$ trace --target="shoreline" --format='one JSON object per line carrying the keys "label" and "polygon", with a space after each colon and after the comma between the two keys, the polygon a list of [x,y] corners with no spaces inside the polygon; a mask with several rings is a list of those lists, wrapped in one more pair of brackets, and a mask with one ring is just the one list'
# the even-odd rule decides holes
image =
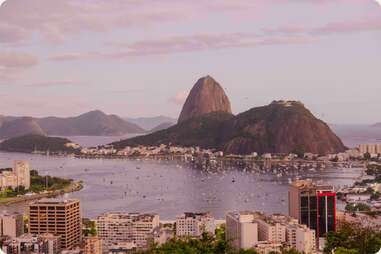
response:
{"label": "shoreline", "polygon": [[44,198],[50,198],[54,197],[68,193],[71,193],[76,192],[81,190],[85,187],[84,186],[82,181],[73,181],[71,184],[63,189],[59,190],[52,191],[47,193],[41,193],[28,196],[23,195],[23,196],[8,198],[1,200],[0,201],[0,206],[8,206],[14,204],[32,201],[37,200]]}

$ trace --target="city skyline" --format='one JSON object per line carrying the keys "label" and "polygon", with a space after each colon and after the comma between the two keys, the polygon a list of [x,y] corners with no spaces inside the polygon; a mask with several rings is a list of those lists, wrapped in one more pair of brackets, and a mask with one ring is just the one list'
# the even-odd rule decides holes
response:
{"label": "city skyline", "polygon": [[[208,74],[214,77],[224,88],[231,101],[233,113],[237,114],[256,106],[266,105],[273,100],[283,99],[300,100],[320,118],[331,123],[357,123],[370,124],[381,121],[372,113],[381,109],[378,97],[381,80],[379,73],[381,46],[381,17],[380,6],[373,0],[298,1],[294,0],[275,1],[201,1],[197,2],[179,1],[175,3],[165,0],[152,2],[148,0],[142,1],[63,1],[58,3],[45,0],[34,0],[26,3],[20,0],[8,0],[0,8],[0,96],[3,115],[32,116],[72,116],[96,109],[126,117],[166,115],[177,118],[188,92],[197,79]],[[32,8],[40,15],[25,11]],[[21,17],[15,13],[26,13]]]}

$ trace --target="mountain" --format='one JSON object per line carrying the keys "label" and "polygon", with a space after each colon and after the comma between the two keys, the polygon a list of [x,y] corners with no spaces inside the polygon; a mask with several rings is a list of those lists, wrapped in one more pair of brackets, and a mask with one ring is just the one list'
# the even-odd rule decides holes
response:
{"label": "mountain", "polygon": [[198,80],[197,82],[191,90],[189,95],[184,105],[179,118],[178,123],[184,122],[188,119],[212,112],[221,112],[232,113],[231,105],[229,100],[220,84],[215,81],[211,76],[207,76]]}
{"label": "mountain", "polygon": [[371,126],[371,127],[380,128],[381,128],[381,122],[377,123],[376,123],[372,125]]}
{"label": "mountain", "polygon": [[233,115],[225,112],[211,112],[213,113],[206,114],[186,120],[173,126],[168,129],[163,130],[150,134],[116,142],[111,144],[116,148],[119,149],[125,148],[126,146],[151,145],[159,146],[161,144],[172,144],[186,146],[200,146],[206,148],[215,148],[220,147],[221,143],[219,139],[222,133],[219,132],[222,128],[225,122],[234,117]]}
{"label": "mountain", "polygon": [[332,131],[327,124],[315,117],[302,103],[294,101],[275,101],[269,105],[252,109],[238,115],[231,121],[227,122],[224,127],[223,150],[229,153],[238,154],[246,154],[255,151],[262,153],[268,152],[273,153],[288,153],[298,151],[309,152],[317,154],[325,154],[342,152],[346,149],[342,142]]}
{"label": "mountain", "polygon": [[12,138],[11,138],[0,143],[0,150],[4,151],[13,152],[19,152],[30,153],[36,150],[39,151],[62,152],[75,152],[76,150],[72,148],[65,146],[65,144],[70,143],[72,142],[65,138],[50,137],[31,134],[26,135]]}
{"label": "mountain", "polygon": [[177,119],[165,116],[159,116],[155,117],[150,117],[130,118],[125,118],[126,121],[133,123],[137,125],[146,130],[151,130],[158,126],[162,124],[167,123],[175,124],[177,121]]}
{"label": "mountain", "polygon": [[175,125],[173,122],[165,122],[161,124],[160,124],[154,128],[152,128],[149,132],[149,133],[153,133],[159,131],[167,129]]}
{"label": "mountain", "polygon": [[0,115],[0,127],[5,123],[7,122],[21,118],[21,117],[6,116]]}
{"label": "mountain", "polygon": [[145,131],[137,125],[128,122],[115,115],[107,115],[101,111],[95,110],[76,117],[64,118],[50,117],[38,119],[37,122],[48,135],[71,136],[118,136],[130,133],[144,133]]}
{"label": "mountain", "polygon": [[6,121],[4,122],[0,128],[0,139],[13,138],[13,137],[22,136],[27,134],[31,134],[44,135],[46,134],[39,125],[35,119],[28,117],[23,117],[21,118],[17,118],[16,120]]}
{"label": "mountain", "polygon": [[115,115],[107,115],[101,111],[96,110],[74,117],[63,118],[55,117],[38,118],[26,117],[22,117],[0,116],[0,139],[2,139],[29,134],[47,135],[68,136],[119,136],[127,134],[134,134],[143,133],[146,131],[135,124],[129,122]]}
{"label": "mountain", "polygon": [[254,108],[235,116],[227,112],[215,112],[191,118],[181,122],[171,128],[144,136],[137,137],[114,143],[112,144],[118,148],[122,148],[126,146],[149,145],[171,144],[185,146],[199,146],[203,148],[212,148],[221,150],[228,154],[249,154],[253,152],[264,153],[277,153],[308,152],[319,154],[325,154],[342,152],[346,149],[342,142],[331,130],[326,123],[316,118],[302,103],[293,101],[276,101],[266,106]]}

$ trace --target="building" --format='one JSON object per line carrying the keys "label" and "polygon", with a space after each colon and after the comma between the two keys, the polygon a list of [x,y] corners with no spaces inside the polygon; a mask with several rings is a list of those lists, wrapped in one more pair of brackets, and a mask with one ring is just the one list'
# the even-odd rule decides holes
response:
{"label": "building", "polygon": [[269,243],[282,243],[286,241],[286,229],[285,225],[282,224],[275,220],[274,220],[270,217],[260,216],[262,217],[255,220],[258,224],[258,240],[261,241],[265,241]]}
{"label": "building", "polygon": [[38,236],[29,234],[25,234],[21,236],[16,238],[9,238],[3,242],[2,250],[6,253],[11,254],[23,254],[27,253],[48,254],[59,254],[60,252],[59,237],[55,236],[51,234],[43,234]]}
{"label": "building", "polygon": [[283,245],[279,243],[278,244],[274,243],[270,243],[262,242],[264,243],[259,243],[255,246],[255,250],[260,254],[268,254],[277,253],[281,253],[281,252]]}
{"label": "building", "polygon": [[84,248],[84,254],[101,254],[103,253],[102,248],[102,240],[98,237],[85,237],[84,240],[85,245]]}
{"label": "building", "polygon": [[82,239],[82,222],[80,208],[80,201],[75,199],[45,199],[32,203],[29,207],[29,233],[39,235],[46,233],[50,233],[60,237],[60,244],[62,249],[72,249],[80,244]]}
{"label": "building", "polygon": [[360,145],[359,146],[359,150],[361,154],[369,153],[371,155],[376,155],[381,154],[381,144],[362,144]]}
{"label": "building", "polygon": [[0,189],[3,190],[7,188],[17,189],[19,187],[24,187],[25,189],[29,189],[31,184],[30,179],[30,167],[28,162],[22,161],[15,161],[12,170],[5,170],[0,173]]}
{"label": "building", "polygon": [[258,224],[255,220],[257,214],[250,212],[231,212],[226,215],[226,241],[231,243],[232,247],[238,250],[241,249],[248,249],[252,248],[258,244]]}
{"label": "building", "polygon": [[289,200],[289,215],[298,220],[299,223],[306,225],[310,228],[316,230],[316,237],[324,237],[329,232],[336,230],[336,194],[332,186],[325,185],[321,185],[314,183],[310,180],[300,180],[290,184],[288,196]]}
{"label": "building", "polygon": [[160,225],[159,216],[155,214],[124,213],[105,213],[97,218],[96,222],[98,235],[103,242],[103,252],[111,251],[111,247],[132,243],[139,249],[144,249],[148,247],[148,240],[152,238],[153,233],[155,229],[159,228]]}
{"label": "building", "polygon": [[24,161],[18,161],[20,160],[14,162],[14,164],[13,171],[17,177],[17,186],[22,186],[26,188],[24,189],[29,189],[31,184],[30,177],[30,166],[28,162]]}
{"label": "building", "polygon": [[23,216],[20,214],[0,214],[0,236],[8,236],[13,238],[21,236],[24,232],[24,227]]}
{"label": "building", "polygon": [[214,218],[210,213],[184,213],[184,214],[176,218],[176,236],[181,237],[201,237],[203,233],[207,233],[213,235],[215,234],[215,230],[216,228]]}
{"label": "building", "polygon": [[295,223],[289,223],[286,227],[286,234],[287,242],[288,246],[302,253],[308,254],[312,254],[316,252],[316,242],[315,231],[310,229],[305,225],[301,225],[297,223],[297,221],[293,222]]}
{"label": "building", "polygon": [[297,220],[285,215],[276,214],[268,216],[258,212],[234,212],[226,214],[226,239],[232,246],[235,250],[244,249],[249,249],[254,248],[260,253],[266,254],[273,252],[278,252],[282,249],[293,248],[297,249],[299,252],[309,254],[315,253],[316,247],[315,231],[308,228],[304,225],[299,224]]}

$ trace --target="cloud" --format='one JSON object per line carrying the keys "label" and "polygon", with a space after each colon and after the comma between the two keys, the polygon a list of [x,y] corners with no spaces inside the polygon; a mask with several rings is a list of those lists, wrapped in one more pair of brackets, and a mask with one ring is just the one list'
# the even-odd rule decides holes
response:
{"label": "cloud", "polygon": [[41,87],[45,88],[48,87],[67,86],[81,86],[85,84],[79,81],[71,80],[62,79],[64,80],[52,80],[38,81],[24,85],[26,86],[37,87]]}
{"label": "cloud", "polygon": [[54,43],[58,43],[86,32],[109,32],[117,29],[142,28],[149,26],[158,26],[170,22],[201,20],[215,14],[221,15],[225,18],[230,17],[239,19],[244,18],[254,19],[268,15],[267,11],[277,5],[292,3],[315,5],[315,10],[317,5],[324,6],[339,3],[348,5],[353,4],[360,5],[372,3],[371,0],[283,0],[202,0],[195,1],[183,0],[82,0],[62,0],[58,1],[46,0],[7,0],[0,8],[0,43],[18,43],[37,38]]}
{"label": "cloud", "polygon": [[213,12],[233,13],[245,11],[259,5],[248,0],[237,0],[233,2],[226,0],[201,0],[197,1],[179,0],[175,1],[169,0],[162,0],[158,1],[148,0],[62,0],[58,1],[46,0],[9,0],[0,7],[0,42],[7,43],[18,42],[32,38],[36,34],[48,41],[56,43],[63,41],[70,37],[86,32],[106,32],[121,28],[153,26],[168,22],[188,19],[190,20],[201,15],[207,15]]}
{"label": "cloud", "polygon": [[12,78],[15,74],[19,72],[32,67],[38,64],[38,59],[34,56],[26,53],[10,52],[0,52],[0,77],[6,79]]}
{"label": "cloud", "polygon": [[187,91],[181,91],[177,93],[173,96],[174,97],[169,98],[169,102],[173,103],[177,105],[183,105],[185,102],[188,96],[189,92]]}
{"label": "cloud", "polygon": [[276,45],[301,44],[310,43],[312,39],[302,35],[280,36],[267,36],[257,35],[253,33],[225,33],[221,34],[197,34],[186,36],[170,36],[159,39],[147,40],[143,40],[132,43],[111,43],[114,49],[113,51],[106,52],[86,52],[66,53],[49,56],[49,60],[56,61],[69,61],[82,60],[105,59],[112,59],[119,60],[128,59],[132,57],[159,55],[167,55],[171,54],[193,52],[211,50],[217,50],[231,48],[250,48],[259,46]]}

